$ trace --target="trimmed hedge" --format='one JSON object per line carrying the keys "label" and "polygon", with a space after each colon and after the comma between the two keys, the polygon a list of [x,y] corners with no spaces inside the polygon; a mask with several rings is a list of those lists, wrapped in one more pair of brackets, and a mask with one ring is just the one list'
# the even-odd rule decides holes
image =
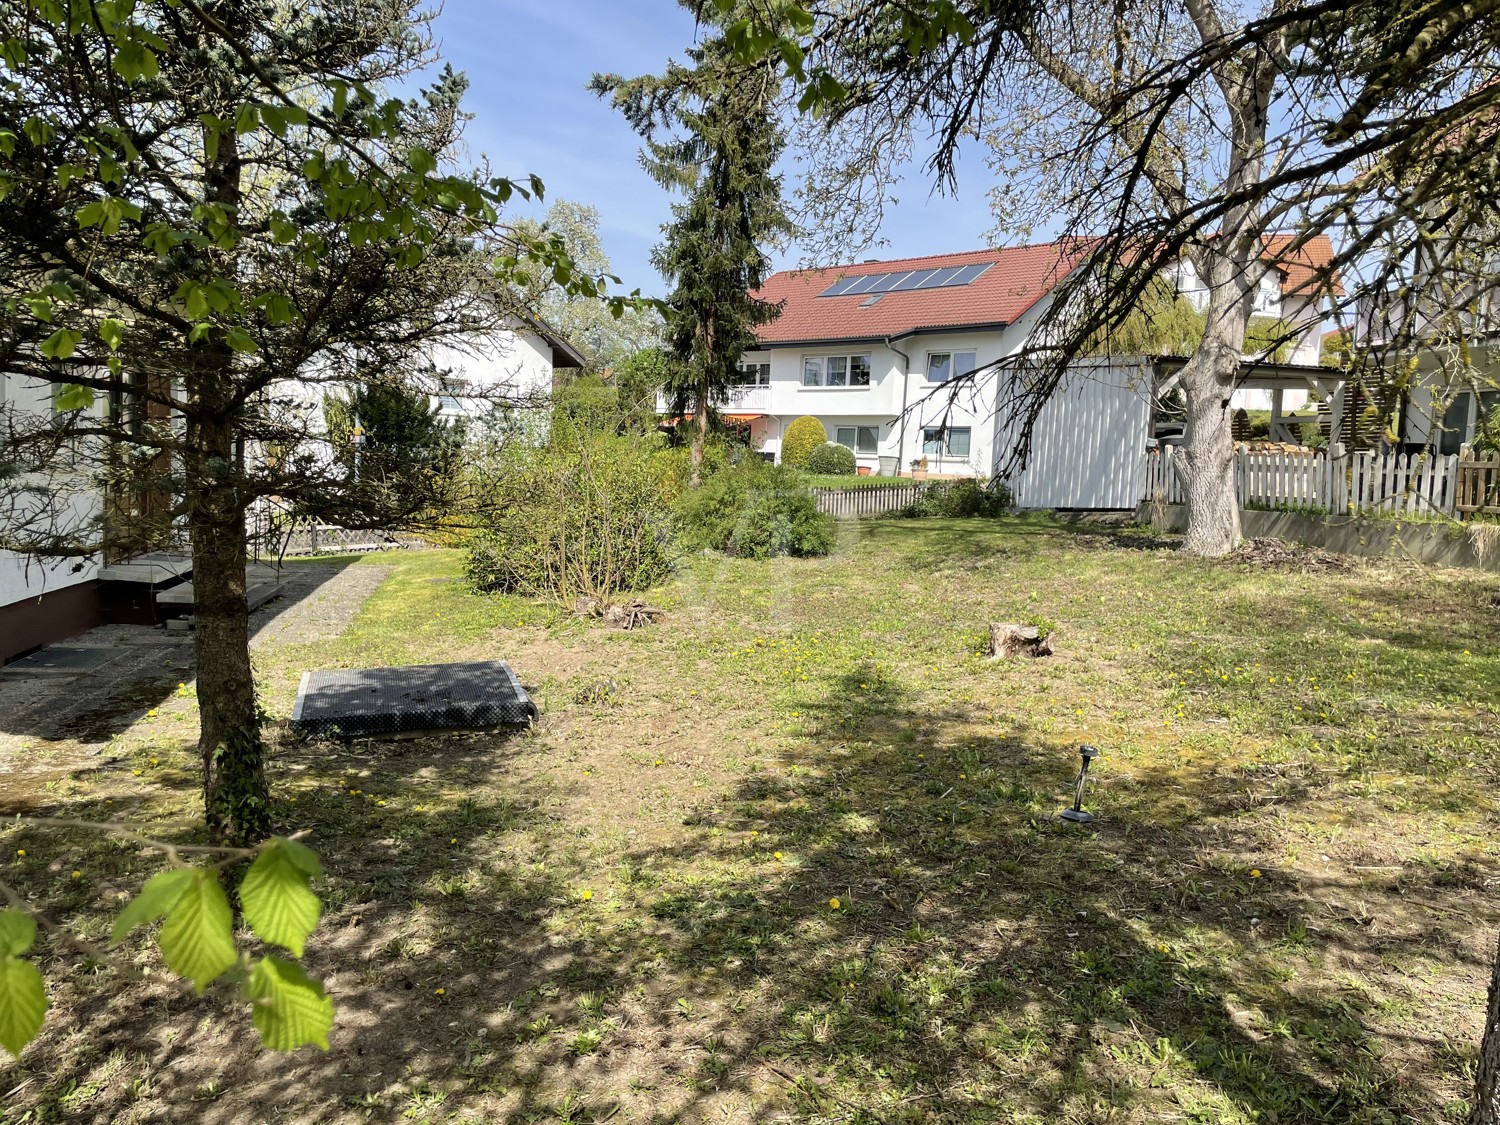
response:
{"label": "trimmed hedge", "polygon": [[855,475],[857,466],[855,454],[844,445],[830,442],[813,450],[806,463],[805,470],[810,473],[820,475]]}
{"label": "trimmed hedge", "polygon": [[812,453],[828,441],[828,435],[821,421],[813,416],[802,416],[790,423],[784,433],[781,446],[781,464],[794,469],[805,469]]}
{"label": "trimmed hedge", "polygon": [[699,489],[684,492],[677,501],[676,509],[682,542],[689,550],[714,549],[741,557],[761,559],[784,555],[803,557],[827,555],[834,547],[833,519],[818,512],[812,494],[795,471],[757,461],[748,461],[708,477]]}

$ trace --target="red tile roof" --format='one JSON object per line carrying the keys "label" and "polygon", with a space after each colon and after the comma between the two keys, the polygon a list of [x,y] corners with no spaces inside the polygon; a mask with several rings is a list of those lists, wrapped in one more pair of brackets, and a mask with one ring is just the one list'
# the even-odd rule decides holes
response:
{"label": "red tile roof", "polygon": [[[775,273],[756,294],[769,301],[784,303],[781,316],[757,332],[763,344],[901,336],[918,330],[1013,324],[1081,260],[1086,250],[1078,241],[994,250],[984,250]],[[843,277],[980,264],[992,266],[968,286],[888,293],[872,306],[862,307],[869,295],[817,296]]]}
{"label": "red tile roof", "polygon": [[1275,265],[1282,271],[1282,290],[1284,295],[1296,295],[1307,291],[1330,292],[1337,295],[1344,292],[1335,272],[1330,276],[1330,267],[1336,258],[1330,237],[1325,234],[1317,234],[1295,249],[1289,249],[1299,236],[1294,234],[1274,234],[1265,236],[1262,260]]}
{"label": "red tile roof", "polygon": [[[1088,253],[1089,243],[1078,239],[1012,248],[974,251],[779,272],[768,278],[756,296],[782,304],[781,315],[756,333],[762,344],[868,339],[903,336],[917,331],[1013,324],[1053,288]],[[844,277],[981,264],[992,266],[970,285],[887,293],[871,306],[863,306],[869,295],[818,296]],[[1321,274],[1335,258],[1329,236],[1319,234],[1294,250],[1288,250],[1296,235],[1267,235],[1264,260],[1282,269],[1282,290],[1288,296],[1322,284]]]}

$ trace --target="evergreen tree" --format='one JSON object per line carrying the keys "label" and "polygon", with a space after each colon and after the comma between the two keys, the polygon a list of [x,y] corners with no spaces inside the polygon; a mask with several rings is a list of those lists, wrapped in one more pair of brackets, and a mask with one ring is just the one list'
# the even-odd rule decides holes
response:
{"label": "evergreen tree", "polygon": [[730,47],[722,29],[739,19],[737,13],[700,0],[680,0],[700,22],[716,31],[688,53],[692,68],[671,64],[663,75],[624,80],[616,76],[596,76],[592,88],[611,99],[645,141],[642,165],[664,189],[684,192],[685,201],[676,205],[652,260],[673,288],[667,300],[666,344],[677,362],[664,387],[677,417],[692,415],[690,487],[700,485],[704,444],[733,385],[736,363],[756,341],[755,329],[779,316],[779,307],[754,296],[769,270],[765,244],[793,233],[782,204],[781,179],[774,169],[785,142],[774,112],[779,83],[767,63],[745,64]]}

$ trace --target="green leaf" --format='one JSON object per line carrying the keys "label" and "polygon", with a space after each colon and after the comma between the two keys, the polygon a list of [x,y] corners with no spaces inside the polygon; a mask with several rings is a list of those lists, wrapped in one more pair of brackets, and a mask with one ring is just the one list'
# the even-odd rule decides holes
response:
{"label": "green leaf", "polygon": [[259,856],[246,874],[239,891],[245,918],[257,936],[266,941],[284,947],[300,958],[303,954],[306,938],[317,925],[321,910],[318,898],[309,888],[310,878],[320,873],[317,857],[308,849],[294,841],[277,837]]}
{"label": "green leaf", "polygon": [[122,40],[116,39],[116,52],[112,61],[113,69],[128,83],[133,83],[142,78],[154,79],[159,75],[158,61],[154,53],[141,44],[130,40]]}
{"label": "green leaf", "polygon": [[408,161],[413,171],[420,175],[426,175],[435,170],[437,163],[433,154],[426,149],[419,146],[413,146],[408,151]]}
{"label": "green leaf", "polygon": [[27,913],[18,909],[11,908],[0,911],[0,955],[20,955],[29,950],[35,939],[36,927],[34,919]]}
{"label": "green leaf", "polygon": [[251,354],[259,351],[259,345],[249,334],[238,328],[231,327],[226,330],[226,341],[233,350],[239,353]]}
{"label": "green leaf", "polygon": [[310,1043],[326,1051],[328,1047],[327,1035],[333,1024],[333,1006],[320,983],[310,979],[300,965],[270,955],[256,963],[244,990],[254,1003],[252,1020],[266,1046],[274,1050],[289,1051]]}
{"label": "green leaf", "polygon": [[106,318],[100,322],[98,331],[100,337],[111,351],[117,350],[120,346],[123,338],[124,322],[114,318]]}
{"label": "green leaf", "polygon": [[58,387],[55,400],[57,409],[64,412],[88,409],[95,403],[95,392],[91,387],[79,385],[63,385]]}
{"label": "green leaf", "polygon": [[152,923],[170,911],[186,889],[193,876],[193,869],[183,867],[160,872],[146,883],[142,890],[120,914],[111,930],[111,944],[117,944],[136,926]]}
{"label": "green leaf", "polygon": [[15,1057],[36,1036],[42,1025],[48,1005],[42,976],[34,964],[4,955],[0,960],[0,1043]]}
{"label": "green leaf", "polygon": [[72,356],[81,337],[79,332],[69,329],[59,329],[40,345],[40,351],[44,357],[57,360],[66,360]]}
{"label": "green leaf", "polygon": [[168,967],[181,976],[191,979],[200,995],[206,986],[234,965],[237,958],[232,931],[232,914],[228,900],[213,871],[192,868],[190,881],[168,913],[159,938],[161,950]]}

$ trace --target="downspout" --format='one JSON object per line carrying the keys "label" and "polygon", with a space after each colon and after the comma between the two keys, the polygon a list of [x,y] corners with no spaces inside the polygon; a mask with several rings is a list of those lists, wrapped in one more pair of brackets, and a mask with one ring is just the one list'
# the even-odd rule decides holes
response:
{"label": "downspout", "polygon": [[899,418],[899,426],[897,463],[897,479],[901,476],[900,463],[904,455],[904,440],[908,404],[910,356],[894,346],[893,337],[888,336],[884,338],[885,346],[891,351],[900,356],[903,362],[902,368],[903,388],[902,408]]}

